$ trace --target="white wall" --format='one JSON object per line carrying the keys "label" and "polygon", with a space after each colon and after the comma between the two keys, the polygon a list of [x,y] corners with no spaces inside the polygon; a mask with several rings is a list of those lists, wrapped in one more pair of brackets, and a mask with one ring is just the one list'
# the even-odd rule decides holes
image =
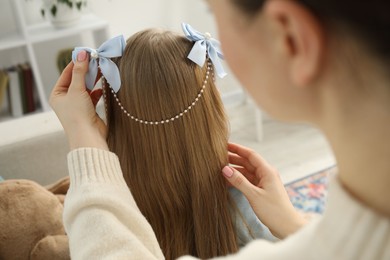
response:
{"label": "white wall", "polygon": [[211,30],[207,28],[214,28],[213,20],[203,0],[146,0],[142,1],[108,0],[89,0],[89,7],[91,11],[110,22],[110,30],[112,34],[123,34],[127,36],[137,31],[151,27],[161,27],[177,31],[179,31],[181,22],[188,22],[200,30]]}

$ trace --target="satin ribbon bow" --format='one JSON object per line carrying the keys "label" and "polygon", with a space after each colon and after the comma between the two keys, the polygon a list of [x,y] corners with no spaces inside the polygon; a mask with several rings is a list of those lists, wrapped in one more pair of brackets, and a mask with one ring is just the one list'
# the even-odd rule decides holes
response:
{"label": "satin ribbon bow", "polygon": [[73,50],[72,55],[72,59],[74,63],[77,59],[77,55],[81,50],[85,50],[90,54],[89,69],[88,73],[86,75],[86,87],[91,90],[93,89],[98,71],[98,66],[102,74],[115,92],[118,92],[121,86],[121,82],[119,70],[117,65],[110,59],[116,57],[121,57],[123,54],[125,46],[125,42],[124,37],[121,35],[108,40],[101,45],[98,49],[94,49],[87,47],[77,47]]}
{"label": "satin ribbon bow", "polygon": [[221,78],[225,77],[227,74],[224,70],[220,59],[225,59],[220,49],[220,43],[215,39],[211,37],[210,33],[203,34],[199,32],[194,29],[188,24],[182,22],[182,28],[186,38],[190,40],[195,42],[193,47],[191,51],[188,56],[189,59],[203,68],[204,62],[205,64],[207,53],[210,58],[215,68],[217,75]]}

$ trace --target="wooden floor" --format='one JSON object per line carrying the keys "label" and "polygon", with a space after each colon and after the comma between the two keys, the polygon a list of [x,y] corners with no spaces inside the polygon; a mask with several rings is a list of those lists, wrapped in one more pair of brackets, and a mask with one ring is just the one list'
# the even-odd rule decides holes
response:
{"label": "wooden floor", "polygon": [[309,126],[300,124],[286,124],[273,120],[266,116],[263,116],[263,140],[257,141],[255,109],[253,105],[246,104],[236,107],[232,107],[227,109],[230,121],[231,131],[231,141],[247,146],[255,150],[262,155],[265,159],[279,170],[284,183],[288,183],[319,171],[329,167],[335,165],[335,159],[327,142],[322,134],[317,130]]}

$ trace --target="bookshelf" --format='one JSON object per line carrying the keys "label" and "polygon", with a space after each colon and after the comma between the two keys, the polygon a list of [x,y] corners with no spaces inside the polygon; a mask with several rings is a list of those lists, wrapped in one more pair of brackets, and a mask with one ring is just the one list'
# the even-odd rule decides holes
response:
{"label": "bookshelf", "polygon": [[[47,59],[55,59],[55,57],[38,57],[36,50],[39,45],[48,43],[52,41],[60,40],[75,36],[81,36],[87,33],[91,34],[95,46],[98,46],[108,38],[108,22],[105,21],[92,14],[84,14],[76,25],[70,27],[58,29],[54,27],[48,22],[42,22],[34,24],[29,24],[26,20],[25,12],[24,8],[25,0],[6,0],[11,6],[14,21],[9,21],[9,24],[16,23],[16,29],[10,32],[0,33],[0,60],[9,52],[18,48],[22,50],[21,52],[25,54],[26,60],[30,65],[33,73],[36,93],[38,97],[41,109],[38,112],[46,112],[51,110],[48,101],[48,94],[53,86],[45,86],[41,72],[41,68],[40,63]],[[0,113],[0,123],[14,118],[10,114]],[[11,66],[16,64],[7,64]]]}

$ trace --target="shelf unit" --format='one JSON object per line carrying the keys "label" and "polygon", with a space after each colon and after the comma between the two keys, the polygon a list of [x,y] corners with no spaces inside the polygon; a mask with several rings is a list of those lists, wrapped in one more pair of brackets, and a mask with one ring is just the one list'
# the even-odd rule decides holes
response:
{"label": "shelf unit", "polygon": [[[51,110],[48,103],[48,98],[46,95],[39,64],[41,61],[37,56],[35,50],[36,46],[50,41],[62,39],[73,36],[81,35],[87,32],[91,33],[96,46],[98,46],[108,38],[108,22],[105,21],[92,14],[84,14],[78,24],[74,26],[66,28],[58,29],[54,27],[48,22],[29,25],[26,20],[23,8],[23,4],[24,0],[9,0],[11,3],[17,25],[18,31],[5,34],[0,37],[0,60],[2,56],[2,53],[15,48],[24,48],[27,54],[27,58],[33,71],[36,89],[43,112]],[[8,116],[0,115],[0,121],[4,121],[13,118]],[[50,88],[53,86],[45,86]]]}

